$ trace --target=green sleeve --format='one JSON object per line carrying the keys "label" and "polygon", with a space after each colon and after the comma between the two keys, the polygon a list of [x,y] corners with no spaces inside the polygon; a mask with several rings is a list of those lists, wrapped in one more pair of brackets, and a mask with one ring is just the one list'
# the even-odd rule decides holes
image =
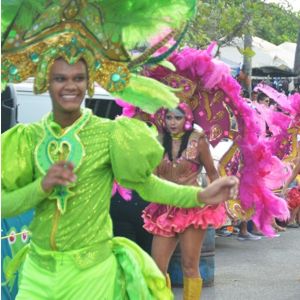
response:
{"label": "green sleeve", "polygon": [[203,203],[199,203],[197,199],[198,193],[201,189],[199,187],[179,185],[159,178],[154,175],[149,176],[145,182],[138,184],[136,184],[134,188],[144,200],[145,200],[162,204],[167,204],[172,205],[178,207],[188,208],[195,207],[202,207],[206,205]]}
{"label": "green sleeve", "polygon": [[16,190],[10,192],[6,192],[3,188],[2,191],[1,198],[2,196],[1,213],[2,217],[5,218],[12,217],[27,211],[28,210],[35,207],[37,204],[46,198],[48,194],[44,192],[41,186],[41,182],[42,178],[39,178],[33,182],[28,184],[23,187]]}
{"label": "green sleeve", "polygon": [[197,194],[200,189],[199,187],[178,185],[174,183],[161,179],[152,174],[154,170],[161,161],[163,154],[163,149],[156,137],[157,133],[142,122],[134,119],[121,118],[116,120],[111,134],[110,151],[112,167],[115,178],[119,184],[127,188],[136,190],[144,200],[157,203],[173,205],[173,206],[191,208],[189,207],[205,206],[197,201]]}
{"label": "green sleeve", "polygon": [[14,216],[22,213],[36,206],[40,202],[48,196],[42,189],[41,184],[41,178],[36,179],[34,178],[33,159],[33,150],[36,143],[31,137],[30,131],[30,127],[21,124],[12,128],[3,134],[2,135],[2,154],[2,167],[1,171],[2,187],[1,215],[5,218]]}

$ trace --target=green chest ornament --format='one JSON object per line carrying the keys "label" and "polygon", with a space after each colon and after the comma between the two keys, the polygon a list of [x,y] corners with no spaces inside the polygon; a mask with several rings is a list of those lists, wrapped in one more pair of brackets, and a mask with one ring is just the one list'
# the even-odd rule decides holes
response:
{"label": "green chest ornament", "polygon": [[[74,172],[76,173],[80,166],[85,153],[84,147],[80,140],[78,134],[90,118],[91,112],[87,110],[83,110],[83,114],[75,123],[60,134],[54,132],[49,123],[50,116],[43,121],[43,127],[44,135],[41,141],[37,146],[35,150],[35,160],[37,167],[42,174],[45,175],[53,164],[60,161],[65,161],[72,162],[74,166]],[[57,201],[57,206],[62,215],[66,212],[67,204],[67,200],[75,194],[70,190],[76,183],[72,183],[67,186],[59,185],[55,187],[49,198]]]}

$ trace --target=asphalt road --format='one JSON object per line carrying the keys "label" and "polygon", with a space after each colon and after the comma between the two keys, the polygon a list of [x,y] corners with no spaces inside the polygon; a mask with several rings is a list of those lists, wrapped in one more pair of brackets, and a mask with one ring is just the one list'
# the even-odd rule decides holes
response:
{"label": "asphalt road", "polygon": [[[215,263],[215,271],[214,286],[204,288],[202,294],[201,300],[300,300],[300,228],[296,229],[288,229],[278,237],[270,239],[264,237],[260,240],[256,241],[238,241],[236,236],[216,238]],[[175,300],[182,300],[182,288],[174,288]]]}

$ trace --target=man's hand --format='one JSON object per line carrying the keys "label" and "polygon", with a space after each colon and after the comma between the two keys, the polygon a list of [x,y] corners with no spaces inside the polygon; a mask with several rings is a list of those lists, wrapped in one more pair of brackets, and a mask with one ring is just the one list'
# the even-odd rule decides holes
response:
{"label": "man's hand", "polygon": [[66,186],[70,183],[76,181],[76,176],[73,171],[74,170],[74,166],[72,163],[64,161],[60,161],[60,162],[53,164],[45,176],[42,181],[42,187],[45,192],[50,192],[56,187],[54,186],[61,185]]}
{"label": "man's hand", "polygon": [[230,199],[236,199],[238,195],[239,181],[237,177],[233,176],[228,176],[230,177],[223,177],[218,179],[214,181],[210,184],[203,190],[198,193],[198,201],[203,203],[203,202],[208,205],[215,205]]}

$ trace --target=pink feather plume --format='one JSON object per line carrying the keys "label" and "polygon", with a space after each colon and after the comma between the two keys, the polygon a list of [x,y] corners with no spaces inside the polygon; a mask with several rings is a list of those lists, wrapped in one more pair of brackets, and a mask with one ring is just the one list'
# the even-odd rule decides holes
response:
{"label": "pink feather plume", "polygon": [[130,201],[132,198],[132,191],[123,187],[120,185],[115,181],[114,180],[112,191],[112,196],[113,196],[118,192],[122,198],[126,201]]}

